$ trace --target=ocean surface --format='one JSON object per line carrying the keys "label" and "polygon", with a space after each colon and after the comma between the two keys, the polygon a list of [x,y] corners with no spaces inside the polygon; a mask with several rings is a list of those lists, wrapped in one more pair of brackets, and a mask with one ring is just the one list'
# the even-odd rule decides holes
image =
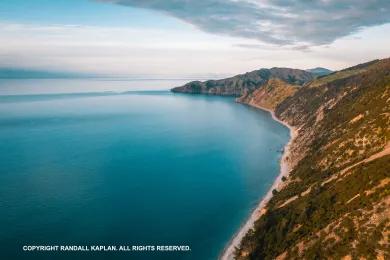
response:
{"label": "ocean surface", "polygon": [[[289,130],[273,120],[269,114],[234,102],[234,98],[196,95],[174,94],[164,89],[180,85],[185,81],[176,80],[128,81],[83,79],[79,80],[0,80],[0,259],[28,259],[216,259],[231,238],[271,186],[279,171],[280,151],[289,139]],[[115,245],[134,246],[183,245],[191,247],[189,252],[159,252],[155,251],[129,252],[24,252],[23,245]]]}

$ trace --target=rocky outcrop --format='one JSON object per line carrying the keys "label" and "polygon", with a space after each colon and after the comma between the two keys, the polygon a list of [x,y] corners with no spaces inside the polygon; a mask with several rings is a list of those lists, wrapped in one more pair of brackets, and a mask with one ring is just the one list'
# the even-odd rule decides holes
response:
{"label": "rocky outcrop", "polygon": [[229,78],[218,80],[209,80],[204,82],[198,81],[189,82],[183,86],[177,87],[172,89],[172,92],[188,93],[195,94],[209,94],[216,95],[239,96],[251,93],[257,89],[261,88],[265,84],[272,78],[277,78],[289,84],[302,85],[312,80],[315,76],[311,73],[303,70],[286,68],[273,68],[271,69],[262,69],[242,74]]}

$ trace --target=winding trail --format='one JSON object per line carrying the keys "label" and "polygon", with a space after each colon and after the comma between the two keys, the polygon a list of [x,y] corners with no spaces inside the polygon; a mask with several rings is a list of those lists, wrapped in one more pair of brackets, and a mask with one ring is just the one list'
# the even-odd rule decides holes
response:
{"label": "winding trail", "polygon": [[340,173],[342,175],[351,169],[358,165],[362,163],[366,163],[372,161],[376,159],[384,156],[390,154],[390,142],[385,146],[384,150],[381,151],[377,153],[370,156],[370,157],[356,163],[351,166],[348,167],[342,170]]}
{"label": "winding trail", "polygon": [[390,154],[390,142],[389,142],[382,151],[379,152],[370,156],[370,157],[360,161],[344,169],[338,174],[333,175],[333,176],[321,183],[321,187],[322,186],[340,177],[344,177],[348,175],[342,176],[346,173],[351,169],[362,163],[366,163],[374,160],[379,158]]}

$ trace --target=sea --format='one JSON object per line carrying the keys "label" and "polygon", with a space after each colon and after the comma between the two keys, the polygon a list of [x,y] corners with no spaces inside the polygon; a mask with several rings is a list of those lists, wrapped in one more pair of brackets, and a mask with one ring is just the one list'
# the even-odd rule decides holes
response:
{"label": "sea", "polygon": [[226,97],[170,93],[169,89],[189,81],[181,79],[134,80],[130,79],[1,79],[0,84],[0,259],[216,259],[268,190],[279,173],[280,152],[289,139],[289,132],[287,128],[273,120],[269,113],[235,102],[234,97]]}

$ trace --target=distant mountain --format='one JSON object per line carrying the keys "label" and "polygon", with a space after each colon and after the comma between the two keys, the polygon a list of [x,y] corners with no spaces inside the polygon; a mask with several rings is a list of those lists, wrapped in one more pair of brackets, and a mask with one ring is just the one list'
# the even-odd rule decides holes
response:
{"label": "distant mountain", "polygon": [[266,84],[270,78],[274,78],[279,79],[289,84],[297,85],[301,85],[314,79],[316,77],[311,73],[303,70],[287,68],[273,68],[269,69],[261,69],[234,76],[226,79],[202,81],[193,81],[186,84],[184,86],[173,88],[172,91],[176,92],[198,94],[211,94],[218,95],[239,96],[250,93]]}
{"label": "distant mountain", "polygon": [[305,70],[313,74],[318,77],[319,76],[324,76],[332,73],[334,72],[330,70],[325,68],[319,67],[315,67],[317,68],[309,69]]}
{"label": "distant mountain", "polygon": [[5,79],[24,79],[55,78],[81,78],[90,77],[91,75],[80,74],[76,73],[64,72],[51,71],[35,70],[28,69],[10,68],[0,68],[0,78]]}

